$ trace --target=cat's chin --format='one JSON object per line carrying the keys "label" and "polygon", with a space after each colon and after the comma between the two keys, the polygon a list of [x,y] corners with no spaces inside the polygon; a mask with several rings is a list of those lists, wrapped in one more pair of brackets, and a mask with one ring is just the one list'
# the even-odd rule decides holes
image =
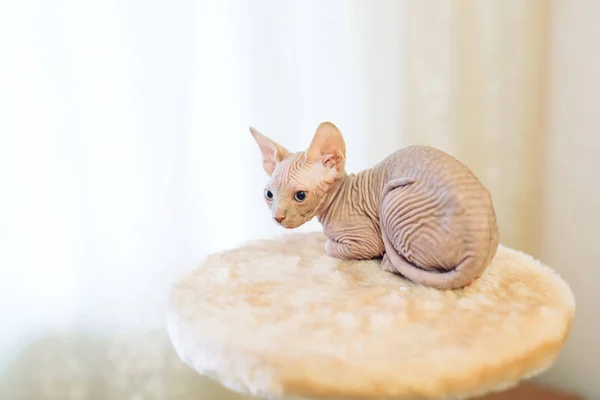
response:
{"label": "cat's chin", "polygon": [[298,228],[299,227],[304,224],[292,225],[290,225],[278,224],[285,229],[289,230]]}

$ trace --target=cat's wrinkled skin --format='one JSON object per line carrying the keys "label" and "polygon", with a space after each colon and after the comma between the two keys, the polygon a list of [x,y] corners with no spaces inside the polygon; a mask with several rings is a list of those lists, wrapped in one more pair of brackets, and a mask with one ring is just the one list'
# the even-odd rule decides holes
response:
{"label": "cat's wrinkled skin", "polygon": [[315,217],[320,221],[328,238],[325,251],[330,256],[345,259],[369,259],[382,258],[381,266],[385,270],[399,274],[414,282],[441,289],[457,289],[465,286],[480,277],[496,253],[499,237],[495,213],[489,192],[465,165],[442,151],[426,146],[412,146],[396,151],[374,167],[356,174],[346,174],[345,169],[346,148],[341,134],[334,124],[325,121],[319,126],[307,151],[292,153],[252,128],[250,130],[258,144],[263,158],[263,167],[271,178],[265,188],[265,199],[275,221],[286,228],[295,228]]}

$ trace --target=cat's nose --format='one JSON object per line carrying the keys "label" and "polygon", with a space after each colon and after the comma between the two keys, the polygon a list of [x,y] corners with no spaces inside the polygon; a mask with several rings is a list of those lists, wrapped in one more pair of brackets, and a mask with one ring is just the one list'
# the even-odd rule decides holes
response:
{"label": "cat's nose", "polygon": [[274,216],[274,220],[278,222],[279,223],[280,223],[286,218],[283,216]]}

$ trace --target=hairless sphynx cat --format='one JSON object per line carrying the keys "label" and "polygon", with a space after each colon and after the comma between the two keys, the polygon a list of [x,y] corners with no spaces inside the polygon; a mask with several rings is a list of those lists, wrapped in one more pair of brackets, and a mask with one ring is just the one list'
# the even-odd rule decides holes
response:
{"label": "hairless sphynx cat", "polygon": [[275,221],[285,228],[296,228],[315,217],[319,220],[328,239],[324,251],[330,256],[342,259],[364,260],[382,258],[381,269],[401,275],[416,283],[440,289],[458,289],[468,285],[481,276],[497,251],[499,240],[497,221],[490,194],[470,169],[447,153],[429,146],[411,146],[398,150],[373,167],[356,174],[348,174],[345,170],[346,148],[342,135],[336,126],[329,122],[323,122],[318,128],[307,151],[292,153],[251,127],[250,130],[260,149],[264,168],[270,178],[264,190],[264,197]]}

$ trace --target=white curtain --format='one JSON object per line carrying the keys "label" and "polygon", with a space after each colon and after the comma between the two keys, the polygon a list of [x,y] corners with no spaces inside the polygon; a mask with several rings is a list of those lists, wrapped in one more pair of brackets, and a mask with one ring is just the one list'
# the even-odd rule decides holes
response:
{"label": "white curtain", "polygon": [[[2,2],[0,10],[0,316],[0,399],[211,399],[232,396],[194,375],[175,357],[164,332],[164,302],[173,279],[198,264],[206,254],[251,239],[283,233],[272,224],[262,200],[262,186],[265,180],[256,146],[247,130],[251,124],[292,150],[305,149],[318,122],[331,119],[346,135],[350,170],[362,170],[401,144],[401,4],[390,1],[169,1],[14,1]],[[318,229],[314,222],[303,229]]]}

